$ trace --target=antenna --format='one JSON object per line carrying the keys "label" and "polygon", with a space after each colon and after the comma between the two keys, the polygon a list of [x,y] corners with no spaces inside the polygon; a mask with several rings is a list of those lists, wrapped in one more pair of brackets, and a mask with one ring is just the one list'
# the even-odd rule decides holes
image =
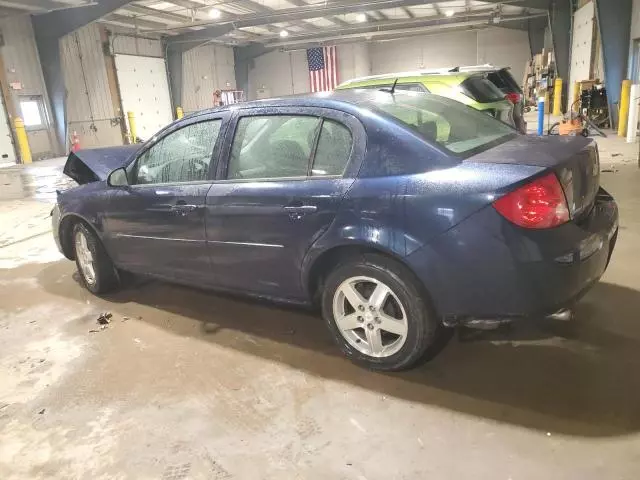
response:
{"label": "antenna", "polygon": [[399,79],[397,77],[390,88],[380,88],[379,91],[386,92],[393,94],[395,93],[395,89]]}
{"label": "antenna", "polygon": [[398,82],[398,78],[396,78],[389,92],[389,93],[393,94],[395,93],[395,89]]}

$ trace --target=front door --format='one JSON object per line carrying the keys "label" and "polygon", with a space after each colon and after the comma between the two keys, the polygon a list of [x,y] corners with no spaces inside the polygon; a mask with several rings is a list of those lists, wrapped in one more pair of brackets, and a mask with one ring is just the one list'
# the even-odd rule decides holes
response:
{"label": "front door", "polygon": [[205,226],[205,202],[207,193],[211,185],[210,175],[223,118],[195,119],[192,123],[172,129],[143,151],[128,169],[129,186],[121,189],[114,194],[106,212],[107,230],[109,234],[108,242],[117,264],[121,267],[130,271],[156,274],[175,279],[187,281],[204,277],[211,271],[206,247]]}
{"label": "front door", "polygon": [[207,235],[213,275],[218,285],[278,297],[303,297],[300,268],[307,250],[328,228],[335,217],[343,197],[353,182],[352,176],[343,174],[354,153],[353,128],[347,125],[358,123],[352,116],[334,114],[343,121],[328,117],[326,112],[304,115],[287,113],[286,109],[279,114],[242,116],[235,122],[235,132],[226,163],[221,166],[220,175],[223,179],[214,183],[207,197]]}

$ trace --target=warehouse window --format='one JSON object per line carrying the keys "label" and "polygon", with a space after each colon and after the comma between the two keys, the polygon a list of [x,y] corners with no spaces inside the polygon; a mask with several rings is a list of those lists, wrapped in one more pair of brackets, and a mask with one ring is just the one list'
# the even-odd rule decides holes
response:
{"label": "warehouse window", "polygon": [[20,107],[23,120],[26,128],[32,130],[37,130],[46,128],[44,110],[44,105],[41,96],[26,96],[20,98]]}

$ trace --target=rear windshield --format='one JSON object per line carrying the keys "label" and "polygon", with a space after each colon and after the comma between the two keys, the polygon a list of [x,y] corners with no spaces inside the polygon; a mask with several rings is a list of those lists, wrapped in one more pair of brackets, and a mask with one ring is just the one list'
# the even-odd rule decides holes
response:
{"label": "rear windshield", "polygon": [[435,95],[410,92],[404,92],[393,95],[386,92],[379,92],[369,106],[393,117],[419,134],[427,140],[436,144],[451,154],[463,158],[482,152],[516,137],[517,134],[513,128],[487,115],[453,100]]}
{"label": "rear windshield", "polygon": [[489,80],[496,86],[501,90],[506,93],[517,93],[521,94],[522,90],[510,72],[506,69],[502,69],[497,71],[491,72],[487,74]]}
{"label": "rear windshield", "polygon": [[461,83],[461,86],[465,94],[480,103],[489,103],[499,101],[504,99],[504,93],[499,89],[489,80],[483,76],[473,76],[468,78]]}

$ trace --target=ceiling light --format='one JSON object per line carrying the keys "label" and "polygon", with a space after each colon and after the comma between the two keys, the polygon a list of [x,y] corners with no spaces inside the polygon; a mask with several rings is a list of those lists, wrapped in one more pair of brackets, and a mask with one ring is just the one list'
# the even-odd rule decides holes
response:
{"label": "ceiling light", "polygon": [[279,34],[281,38],[282,36],[283,38],[288,36],[289,34],[289,32],[288,31],[283,29],[284,30],[281,30]]}
{"label": "ceiling light", "polygon": [[445,14],[447,17],[451,17],[455,14],[454,10],[447,10],[445,13]]}
{"label": "ceiling light", "polygon": [[356,20],[358,23],[362,23],[367,21],[367,17],[366,14],[362,13],[358,13],[356,17]]}
{"label": "ceiling light", "polygon": [[221,11],[215,8],[212,8],[209,12],[209,17],[213,19],[217,19],[221,17]]}

